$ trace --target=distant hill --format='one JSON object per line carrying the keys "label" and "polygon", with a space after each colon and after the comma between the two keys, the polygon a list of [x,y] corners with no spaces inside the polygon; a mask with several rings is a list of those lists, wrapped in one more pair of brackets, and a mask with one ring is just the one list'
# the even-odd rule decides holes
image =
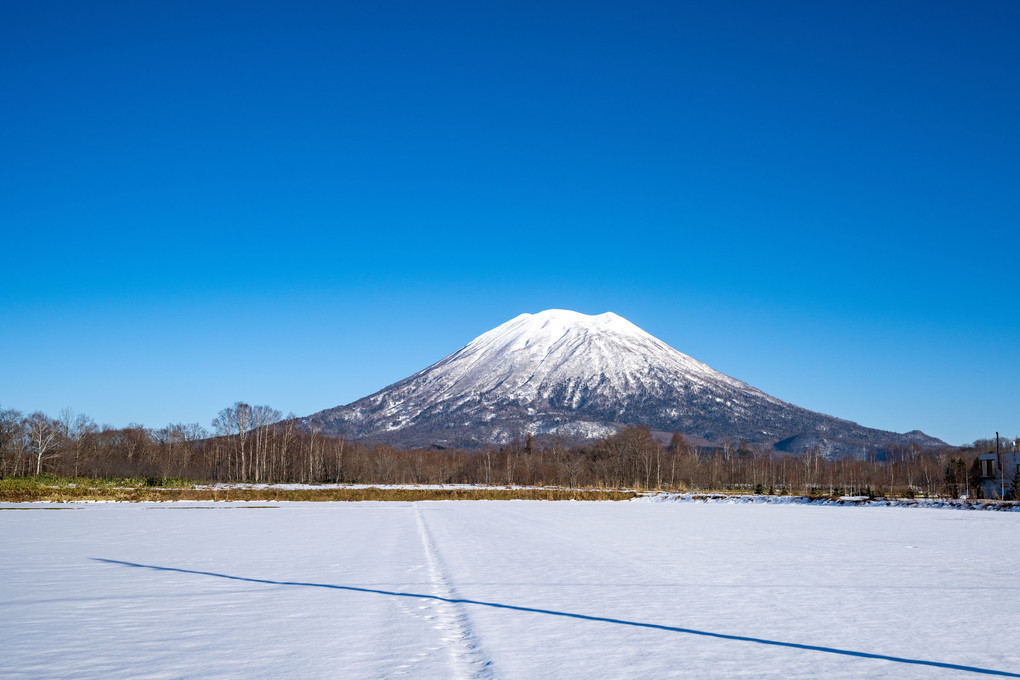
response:
{"label": "distant hill", "polygon": [[927,447],[946,444],[917,430],[902,434],[873,429],[789,404],[721,373],[670,347],[613,312],[592,316],[564,310],[548,310],[540,313],[521,315],[485,333],[441,361],[370,396],[299,419],[299,424],[333,434],[403,446],[475,447],[503,443],[527,435],[562,435],[575,439],[602,437],[628,425],[644,425],[662,434],[678,431],[695,441],[712,444],[744,440],[795,454],[812,447],[829,456],[863,455],[869,448],[915,443]]}

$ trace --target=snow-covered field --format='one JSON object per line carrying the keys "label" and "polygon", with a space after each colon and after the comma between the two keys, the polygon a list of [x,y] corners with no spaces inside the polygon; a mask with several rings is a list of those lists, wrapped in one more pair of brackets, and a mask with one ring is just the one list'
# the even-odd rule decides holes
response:
{"label": "snow-covered field", "polygon": [[109,504],[0,506],[0,678],[898,678],[1020,677],[1017,615],[1020,610],[1020,513],[969,512],[960,510],[753,504],[462,501],[409,503]]}

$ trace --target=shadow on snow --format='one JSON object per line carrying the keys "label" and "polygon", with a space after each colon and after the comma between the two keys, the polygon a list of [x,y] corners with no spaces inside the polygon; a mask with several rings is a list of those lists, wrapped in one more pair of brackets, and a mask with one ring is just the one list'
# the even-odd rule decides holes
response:
{"label": "shadow on snow", "polygon": [[971,666],[901,657],[820,646],[803,644],[713,632],[694,629],[565,612],[461,598],[449,598],[427,594],[400,592],[343,585],[282,581],[235,576],[211,572],[143,564],[100,558],[90,558],[95,561],[109,564],[160,571],[206,576],[245,582],[283,586],[321,588],[344,591],[431,600],[466,605],[472,605],[555,616],[679,633],[697,636],[832,654],[961,671],[1011,678],[1020,678],[1020,674]]}

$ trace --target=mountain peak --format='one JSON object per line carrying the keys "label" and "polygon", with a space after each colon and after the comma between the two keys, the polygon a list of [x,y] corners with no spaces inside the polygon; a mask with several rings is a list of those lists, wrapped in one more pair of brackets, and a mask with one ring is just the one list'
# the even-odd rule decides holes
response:
{"label": "mountain peak", "polygon": [[555,322],[568,324],[591,325],[610,322],[614,320],[622,320],[622,318],[611,312],[606,312],[596,315],[589,315],[570,310],[562,309],[549,309],[533,314],[523,314],[516,318],[530,318],[542,322]]}
{"label": "mountain peak", "polygon": [[785,442],[814,441],[809,435],[825,432],[825,439],[848,451],[863,451],[862,444],[897,441],[905,436],[877,431],[785,403],[679,352],[613,312],[589,315],[562,309],[549,309],[533,314],[522,314],[482,334],[440,362],[357,402],[318,413],[301,420],[321,426],[325,431],[407,445],[475,446],[505,442],[529,433],[590,437],[609,435],[623,425],[644,425],[661,432],[679,431],[703,442],[745,441],[780,446]]}
{"label": "mountain peak", "polygon": [[510,323],[518,319],[529,319],[542,324],[556,324],[576,326],[592,327],[618,325],[624,325],[636,328],[633,324],[617,314],[608,311],[597,315],[589,315],[565,309],[548,309],[534,314],[522,314],[509,322]]}
{"label": "mountain peak", "polygon": [[652,337],[625,319],[611,312],[594,315],[588,315],[564,309],[549,309],[533,314],[522,314],[484,334],[468,345],[469,347],[479,341],[493,341],[499,339],[506,341],[513,339],[524,340],[526,345],[541,339],[560,339],[571,333],[578,332],[597,335],[607,333],[652,339]]}

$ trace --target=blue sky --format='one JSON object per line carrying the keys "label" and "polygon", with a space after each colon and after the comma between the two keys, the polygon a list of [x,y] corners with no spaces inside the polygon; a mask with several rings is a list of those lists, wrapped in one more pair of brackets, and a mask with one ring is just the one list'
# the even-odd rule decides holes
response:
{"label": "blue sky", "polygon": [[0,406],[55,414],[65,406],[112,425],[209,422],[222,407],[242,399],[302,415],[359,398],[430,364],[514,315],[553,307],[620,314],[679,350],[789,402],[882,429],[919,429],[954,443],[1020,431],[1020,5],[1014,2],[409,3],[11,2],[0,7],[0,354]]}

